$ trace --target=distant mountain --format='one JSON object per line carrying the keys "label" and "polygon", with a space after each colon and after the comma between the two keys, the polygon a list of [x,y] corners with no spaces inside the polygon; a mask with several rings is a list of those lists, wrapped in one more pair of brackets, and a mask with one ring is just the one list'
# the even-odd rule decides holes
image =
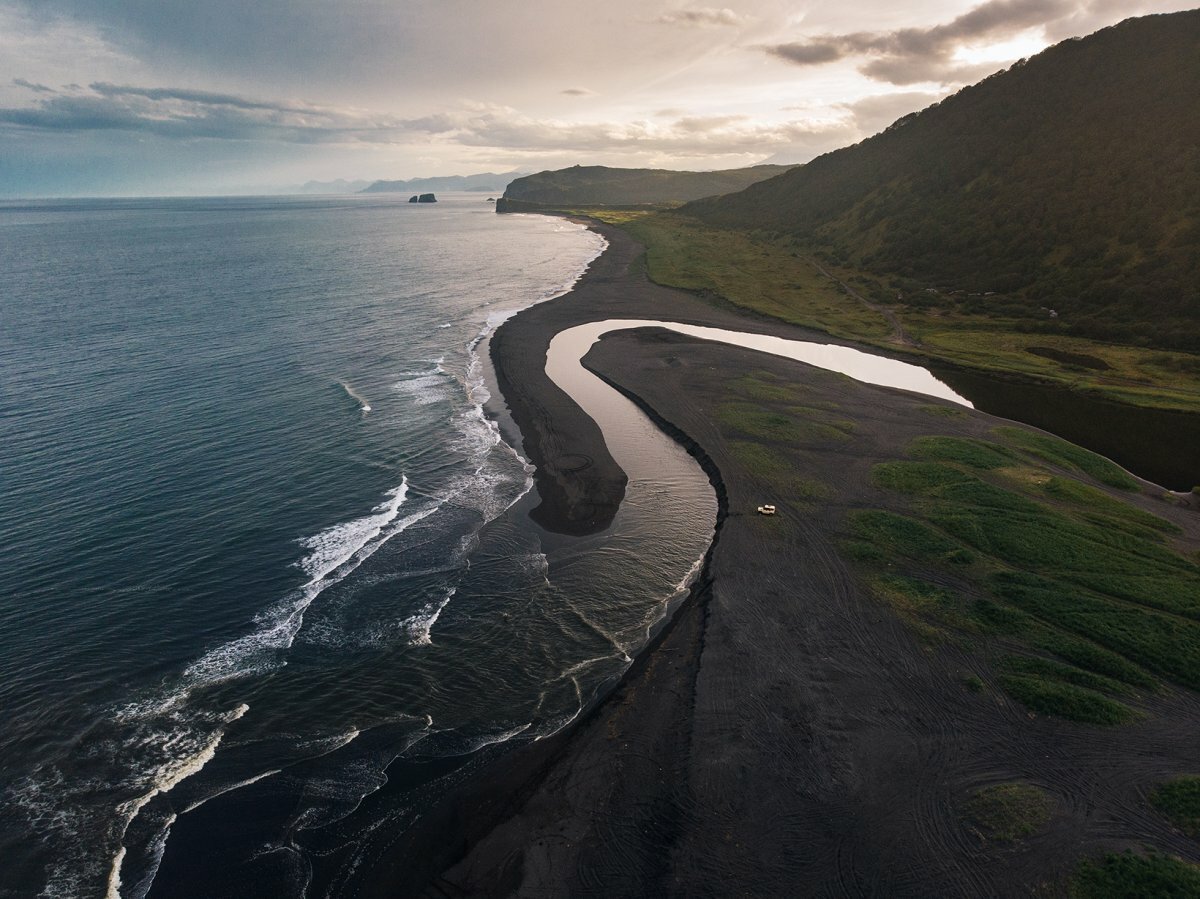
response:
{"label": "distant mountain", "polygon": [[464,191],[502,193],[513,179],[518,178],[525,173],[515,171],[506,173],[484,173],[465,176],[452,176],[421,178],[394,181],[380,180],[372,183],[360,192],[366,193],[389,192],[414,193],[437,191]]}
{"label": "distant mountain", "polygon": [[364,180],[349,181],[345,179],[337,179],[333,181],[309,181],[295,189],[294,193],[305,194],[347,194],[359,192],[371,182]]}
{"label": "distant mountain", "polygon": [[1057,310],[1057,327],[1101,339],[1136,340],[1185,349],[1200,350],[1200,10],[1128,20],[1083,39],[1068,40],[896,123],[882,133],[731,196],[693,202],[682,211],[719,226],[787,232],[824,248],[836,259],[869,271],[906,277],[924,285],[998,295],[987,301],[1012,313],[1047,318],[1045,307]]}
{"label": "distant mountain", "polygon": [[565,169],[538,173],[513,180],[504,193],[504,200],[550,206],[577,205],[629,205],[679,203],[704,197],[738,191],[752,184],[788,171],[789,166],[766,166],[707,172],[695,172],[652,169],[629,169],[579,165]]}

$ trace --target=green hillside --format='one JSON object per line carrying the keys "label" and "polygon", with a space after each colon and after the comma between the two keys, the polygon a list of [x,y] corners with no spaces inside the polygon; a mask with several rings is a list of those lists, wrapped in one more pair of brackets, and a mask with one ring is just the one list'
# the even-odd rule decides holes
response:
{"label": "green hillside", "polygon": [[1193,350],[1200,345],[1200,10],[1132,19],[1082,39],[1066,41],[900,121],[878,135],[735,194],[688,204],[682,211],[712,225],[789,233],[840,263],[893,278],[897,290],[937,288],[922,300],[972,313],[995,311],[1073,335]]}
{"label": "green hillside", "polygon": [[633,169],[578,165],[567,169],[543,172],[516,179],[506,188],[504,200],[550,206],[606,205],[616,206],[682,203],[704,197],[739,191],[757,182],[774,177],[789,170],[790,166],[770,165],[710,172],[694,172],[651,169]]}

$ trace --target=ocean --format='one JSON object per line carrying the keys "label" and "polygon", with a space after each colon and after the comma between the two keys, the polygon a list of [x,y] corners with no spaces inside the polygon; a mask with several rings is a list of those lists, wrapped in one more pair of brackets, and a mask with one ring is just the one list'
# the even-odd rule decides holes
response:
{"label": "ocean", "polygon": [[[488,334],[515,311],[564,292],[604,246],[601,238],[572,223],[539,216],[497,216],[481,194],[460,194],[419,205],[389,196],[0,202],[0,625],[0,896],[220,896],[335,895],[361,870],[366,845],[409,825],[465,759],[557,731],[618,677],[672,599],[679,598],[709,538],[714,502],[705,484],[631,484],[631,499],[607,533],[576,540],[543,533],[525,514],[536,498],[518,437],[499,428],[486,351]],[[661,535],[655,509],[682,496],[699,510],[686,533]]]}

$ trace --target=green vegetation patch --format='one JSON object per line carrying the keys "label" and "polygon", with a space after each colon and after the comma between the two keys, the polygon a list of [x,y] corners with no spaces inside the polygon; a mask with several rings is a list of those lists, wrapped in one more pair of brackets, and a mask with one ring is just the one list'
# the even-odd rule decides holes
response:
{"label": "green vegetation patch", "polygon": [[[1039,622],[1026,629],[1026,637],[1032,645],[1052,653],[1079,668],[1088,670],[1135,687],[1152,690],[1157,688],[1158,682],[1146,670],[1117,653],[1076,635],[1067,633]],[[1020,616],[1027,623],[1037,620],[1013,608],[992,603],[1013,615]]]}
{"label": "green vegetation patch", "polygon": [[917,407],[919,411],[932,416],[950,418],[958,418],[965,417],[966,413],[964,409],[958,406],[940,405],[922,405]]}
{"label": "green vegetation patch", "polygon": [[1186,775],[1159,785],[1150,795],[1151,804],[1164,814],[1178,827],[1191,836],[1200,838],[1200,775]]}
{"label": "green vegetation patch", "polygon": [[782,453],[767,445],[748,441],[730,441],[728,445],[731,454],[750,474],[795,499],[812,500],[828,497],[832,492],[828,485],[814,478],[804,477],[796,472],[794,462]]}
{"label": "green vegetation patch", "polygon": [[1102,675],[1048,659],[1024,656],[1008,656],[1001,661],[1001,668],[1007,673],[1041,678],[1047,680],[1055,680],[1107,694],[1128,694],[1133,693],[1129,685]]}
{"label": "green vegetation patch", "polygon": [[[742,231],[708,227],[690,218],[668,213],[625,217],[618,224],[647,246],[648,273],[655,283],[694,291],[707,298],[718,297],[736,306],[796,324],[818,328],[832,334],[885,342],[891,330],[886,317],[844,292],[836,282],[822,274],[807,256],[796,253],[790,242],[776,241]],[[601,213],[602,219],[614,221],[609,215]]]}
{"label": "green vegetation patch", "polygon": [[853,425],[849,423],[817,421],[797,416],[820,410],[809,410],[802,407],[789,407],[791,414],[764,408],[753,403],[734,402],[723,404],[717,408],[717,419],[725,428],[738,433],[763,440],[794,444],[801,444],[827,440],[848,440]]}
{"label": "green vegetation patch", "polygon": [[862,540],[888,549],[893,553],[929,563],[945,563],[957,566],[969,564],[974,560],[973,555],[959,544],[917,519],[881,510],[869,510],[853,513],[850,519],[852,532]]}
{"label": "green vegetation patch", "polygon": [[764,371],[758,371],[735,379],[728,385],[732,391],[750,400],[761,402],[773,402],[789,404],[799,403],[805,400],[811,392],[805,385],[781,380],[772,373]]}
{"label": "green vegetation patch", "polygon": [[970,629],[973,625],[969,616],[967,602],[960,594],[916,578],[901,576],[884,576],[873,580],[871,584],[872,590],[923,636],[938,642],[946,636],[946,626],[959,630]]}
{"label": "green vegetation patch", "polygon": [[1116,725],[1126,723],[1136,718],[1136,713],[1126,705],[1088,689],[1039,675],[1015,674],[1004,674],[998,680],[1000,686],[1011,696],[1033,711],[1083,723],[1102,725]]}
{"label": "green vegetation patch", "polygon": [[1030,454],[1061,467],[1082,472],[1107,485],[1127,490],[1137,489],[1137,481],[1114,463],[1096,454],[1068,442],[1049,436],[1014,427],[999,427],[992,432],[1010,444]]}
{"label": "green vegetation patch", "polygon": [[1148,512],[1113,498],[1103,491],[1077,481],[1061,477],[1051,477],[1042,484],[1042,490],[1046,496],[1097,512],[1105,518],[1105,522],[1093,517],[1089,520],[1130,528],[1144,527],[1168,533],[1178,533],[1180,529],[1176,525]]}
{"label": "green vegetation patch", "polygon": [[1079,867],[1071,883],[1069,893],[1072,899],[1184,899],[1200,898],[1200,867],[1169,856],[1159,854],[1139,855],[1127,851],[1121,854],[1109,854],[1099,861],[1085,861]]}
{"label": "green vegetation patch", "polygon": [[872,479],[877,486],[912,494],[932,493],[935,489],[963,482],[969,477],[957,469],[935,462],[891,462],[876,464],[872,470]]}
{"label": "green vegetation patch", "polygon": [[1200,689],[1200,623],[1077,590],[1072,590],[1047,579],[1023,573],[1003,572],[989,579],[994,593],[1034,617],[1085,637],[1137,663],[1194,689]]}
{"label": "green vegetation patch", "polygon": [[942,436],[926,436],[915,439],[910,445],[909,452],[913,457],[924,460],[957,463],[977,469],[986,470],[997,469],[1014,463],[1016,455],[1009,449],[998,444],[976,439]]}
{"label": "green vegetation patch", "polygon": [[[930,436],[916,439],[909,450],[917,459],[880,463],[872,468],[873,484],[909,498],[906,514],[880,510],[852,512],[848,517],[846,554],[864,567],[874,591],[928,637],[934,627],[941,637],[978,640],[990,636],[1008,643],[999,661],[998,686],[1034,711],[1095,724],[1119,724],[1140,714],[1120,699],[1160,687],[1159,677],[1200,691],[1200,565],[1167,546],[1164,535],[1173,525],[1091,486],[1019,458],[1017,449],[980,440]],[[946,583],[949,578],[959,599],[950,616],[936,593],[912,584]],[[1103,473],[1090,455],[1061,450],[1050,440],[1048,454]],[[1015,644],[1048,657],[1014,652]]]}
{"label": "green vegetation patch", "polygon": [[1013,782],[990,786],[974,792],[967,800],[964,806],[965,814],[986,839],[1004,842],[1011,842],[1028,837],[1043,830],[1050,820],[1055,807],[1053,798],[1042,789],[1027,783]]}
{"label": "green vegetation patch", "polygon": [[791,461],[780,452],[764,444],[747,441],[730,441],[728,445],[731,455],[751,474],[765,480],[775,480],[789,475],[793,468]]}

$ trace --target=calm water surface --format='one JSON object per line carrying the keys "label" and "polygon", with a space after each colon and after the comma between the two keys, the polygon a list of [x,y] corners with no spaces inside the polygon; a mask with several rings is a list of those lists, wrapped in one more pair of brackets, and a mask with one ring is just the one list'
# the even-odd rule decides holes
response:
{"label": "calm water surface", "polygon": [[[679,477],[631,484],[630,499],[610,531],[581,542],[551,538],[526,520],[531,471],[481,412],[487,393],[480,343],[511,312],[564,290],[601,248],[601,240],[578,226],[543,217],[499,216],[477,195],[445,196],[435,207],[382,197],[9,203],[0,205],[0,533],[6,552],[0,615],[0,751],[4,814],[0,819],[0,895],[297,895],[326,893],[357,867],[357,848],[383,827],[402,828],[437,785],[420,772],[430,759],[461,759],[481,748],[554,732],[622,671],[707,544],[715,503],[678,448]],[[647,543],[648,522],[664,502],[699,508],[693,533]],[[374,800],[389,778],[418,798]]]}

